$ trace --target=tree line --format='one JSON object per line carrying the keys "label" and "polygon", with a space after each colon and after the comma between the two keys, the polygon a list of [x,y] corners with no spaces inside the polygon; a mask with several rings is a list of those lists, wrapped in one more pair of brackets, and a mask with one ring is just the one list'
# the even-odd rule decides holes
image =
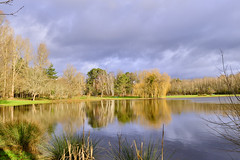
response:
{"label": "tree line", "polygon": [[[240,74],[230,75],[228,76],[224,75],[214,78],[207,78],[186,80],[174,79],[171,80],[170,76],[166,73],[162,74],[156,69],[137,72],[128,72],[124,73],[120,71],[116,74],[99,68],[94,68],[85,75],[77,71],[77,69],[72,65],[67,65],[67,68],[63,71],[63,75],[59,77],[48,57],[49,55],[49,51],[44,43],[39,44],[37,51],[34,50],[29,39],[26,39],[19,35],[16,36],[5,17],[1,16],[0,19],[0,98],[27,98],[31,97],[34,101],[36,97],[40,97],[53,99],[70,98],[76,96],[88,95],[89,96],[137,96],[147,98],[155,98],[167,95],[182,95],[223,94],[240,93],[240,89],[239,84]],[[234,88],[234,91],[229,90],[228,88]],[[225,83],[226,79],[231,83]],[[227,84],[234,86],[230,87],[225,84]]]}
{"label": "tree line", "polygon": [[196,79],[180,80],[179,78],[171,80],[171,87],[168,93],[170,95],[200,95],[209,94],[207,95],[216,94],[240,94],[240,73],[236,73],[236,74],[225,75],[223,74],[218,77],[205,77],[200,79]]}

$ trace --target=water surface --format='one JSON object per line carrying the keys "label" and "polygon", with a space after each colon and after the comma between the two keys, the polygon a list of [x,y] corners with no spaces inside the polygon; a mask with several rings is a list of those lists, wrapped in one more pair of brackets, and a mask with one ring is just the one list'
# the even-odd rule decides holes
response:
{"label": "water surface", "polygon": [[[223,104],[219,104],[219,98],[200,98],[196,99],[144,100],[113,100],[93,101],[51,104],[46,104],[10,107],[0,107],[0,116],[1,120],[5,121],[17,119],[26,119],[36,121],[46,127],[50,135],[54,132],[60,134],[64,131],[72,130],[80,133],[83,127],[93,135],[101,138],[103,141],[101,145],[107,148],[109,140],[113,144],[117,142],[117,135],[120,134],[131,142],[134,139],[148,141],[149,139],[157,141],[161,139],[162,133],[162,127],[164,123],[165,129],[164,148],[169,155],[173,154],[171,159],[182,160],[211,160],[215,159],[220,160],[234,158],[238,160],[239,154],[225,151],[232,149],[233,146],[223,139],[218,137],[216,132],[212,128],[212,124],[209,124],[208,120],[217,120],[218,116],[226,118],[225,114],[228,109]],[[107,159],[103,157],[102,159]]]}

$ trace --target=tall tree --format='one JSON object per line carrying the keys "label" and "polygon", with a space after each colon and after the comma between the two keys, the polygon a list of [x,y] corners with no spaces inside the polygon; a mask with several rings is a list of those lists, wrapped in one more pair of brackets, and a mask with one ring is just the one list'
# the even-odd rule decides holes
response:
{"label": "tall tree", "polygon": [[127,89],[129,85],[130,81],[129,77],[125,74],[121,72],[120,71],[117,75],[115,85],[115,91],[118,95],[125,96],[127,92]]}
{"label": "tall tree", "polygon": [[83,74],[79,72],[77,72],[77,69],[71,65],[67,65],[67,67],[63,74],[63,79],[68,89],[67,90],[68,97],[72,97],[78,95],[82,95],[84,93],[85,85],[85,78]]}
{"label": "tall tree", "polygon": [[[94,68],[88,72],[87,75],[88,76],[87,81],[87,91],[89,95],[96,95],[101,94],[102,90],[103,89],[104,89],[103,83],[99,84],[101,82],[103,82],[103,75],[107,74],[106,73],[106,71],[99,68]],[[100,86],[100,90],[99,88]]]}
{"label": "tall tree", "polygon": [[21,71],[23,65],[26,65],[26,62],[30,61],[28,59],[28,58],[32,53],[31,45],[30,44],[28,39],[24,40],[21,36],[17,36],[14,41],[14,43],[11,61],[12,69],[12,75],[11,88],[11,92],[10,97],[13,98],[14,98],[15,84],[16,79]]}
{"label": "tall tree", "polygon": [[159,70],[155,69],[154,70],[148,71],[144,71],[139,74],[139,83],[136,83],[134,87],[134,90],[135,94],[136,94],[143,97],[149,97],[156,98],[162,96],[166,96],[168,90],[170,86],[170,77],[166,74],[160,74]]}
{"label": "tall tree", "polygon": [[48,59],[49,53],[48,49],[47,48],[46,44],[42,43],[41,43],[38,48],[37,53],[37,55],[35,61],[35,66],[36,66],[42,69],[49,67],[50,63]]}
{"label": "tall tree", "polygon": [[13,31],[11,27],[10,27],[8,23],[6,23],[1,26],[0,27],[0,63],[2,67],[2,74],[1,72],[3,79],[3,84],[2,89],[3,87],[2,93],[2,97],[4,97],[4,98],[8,96],[7,94],[8,90],[7,89],[8,85],[7,81],[10,71],[11,67],[10,66],[10,61],[12,57],[13,49],[14,40]]}
{"label": "tall tree", "polygon": [[49,53],[45,44],[40,44],[38,48],[37,54],[34,60],[34,66],[32,67],[28,67],[25,72],[26,88],[27,91],[32,94],[33,100],[35,100],[36,96],[42,94],[49,92],[49,79],[46,73],[46,69],[49,65],[49,61],[48,59]]}

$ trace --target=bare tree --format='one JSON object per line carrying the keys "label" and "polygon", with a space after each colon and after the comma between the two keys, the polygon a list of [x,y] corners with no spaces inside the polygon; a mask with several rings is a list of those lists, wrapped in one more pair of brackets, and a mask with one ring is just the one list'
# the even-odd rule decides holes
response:
{"label": "bare tree", "polygon": [[[217,134],[220,137],[226,140],[235,146],[228,151],[235,152],[240,152],[240,98],[237,94],[237,90],[239,90],[239,85],[240,82],[238,78],[234,76],[233,71],[232,73],[231,67],[226,66],[224,60],[223,52],[221,50],[222,64],[222,72],[224,76],[224,82],[228,88],[234,95],[234,96],[229,95],[228,99],[227,104],[222,104],[225,106],[225,110],[224,115],[217,115],[217,120],[213,121],[214,120],[209,120],[207,121],[211,123],[209,124],[214,124],[214,127],[211,127]],[[233,82],[237,83],[238,85],[233,85]]]}
{"label": "bare tree", "polygon": [[32,94],[32,100],[34,101],[37,95],[44,94],[48,90],[49,80],[48,76],[46,74],[43,70],[38,67],[30,67],[26,69],[24,74],[25,78],[25,87],[27,92],[31,94]]}
{"label": "bare tree", "polygon": [[11,89],[10,98],[14,98],[15,87],[16,79],[21,71],[22,66],[27,63],[28,65],[28,58],[32,53],[31,45],[30,44],[28,39],[24,40],[21,36],[17,36],[14,41],[12,56],[11,62],[12,68],[12,76]]}
{"label": "bare tree", "polygon": [[0,45],[1,43],[0,50],[0,64],[4,67],[1,69],[3,69],[2,73],[3,79],[3,84],[2,89],[3,87],[2,96],[2,97],[6,98],[7,96],[7,84],[8,74],[10,70],[10,61],[12,56],[13,48],[13,43],[14,39],[13,35],[13,31],[9,26],[8,24],[4,24],[4,25],[0,27]]}

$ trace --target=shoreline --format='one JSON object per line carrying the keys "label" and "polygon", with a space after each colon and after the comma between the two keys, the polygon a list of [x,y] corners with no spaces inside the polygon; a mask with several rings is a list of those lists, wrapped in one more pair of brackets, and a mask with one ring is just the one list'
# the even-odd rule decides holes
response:
{"label": "shoreline", "polygon": [[109,100],[136,100],[141,99],[139,100],[148,99],[172,99],[191,98],[206,98],[219,97],[223,97],[236,96],[234,95],[172,95],[170,96],[163,97],[157,98],[142,98],[133,96],[125,97],[116,97],[118,96],[110,97],[93,97],[95,96],[89,97],[85,96],[81,97],[75,97],[71,99],[67,99],[51,100],[44,99],[42,100],[35,100],[35,101],[23,99],[12,99],[0,100],[0,106],[17,106],[35,104],[45,104],[54,103],[65,102],[84,101],[90,101]]}

